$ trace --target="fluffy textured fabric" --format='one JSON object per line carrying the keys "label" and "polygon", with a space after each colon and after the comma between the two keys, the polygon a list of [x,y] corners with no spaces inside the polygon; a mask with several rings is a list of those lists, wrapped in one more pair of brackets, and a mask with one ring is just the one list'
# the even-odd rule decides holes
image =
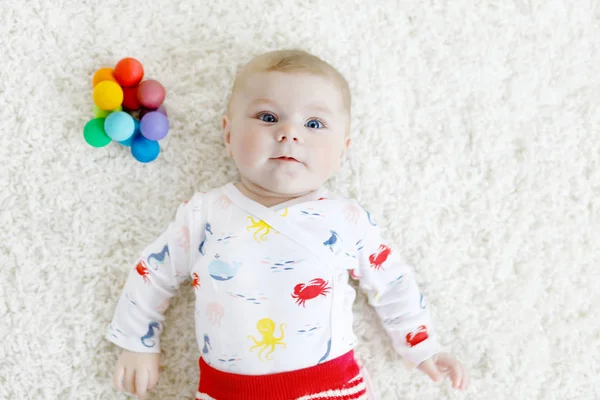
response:
{"label": "fluffy textured fabric", "polygon": [[[467,393],[457,393],[446,381],[437,384],[418,371],[408,371],[392,349],[363,295],[357,299],[355,325],[360,341],[357,351],[382,399],[599,399],[599,320],[600,206],[599,7],[597,1],[359,1],[161,0],[144,2],[54,0],[0,1],[0,206],[0,399],[124,399],[110,384],[119,350],[102,338],[127,274],[139,251],[165,228],[179,203],[195,193],[237,179],[233,162],[225,157],[219,125],[236,69],[256,53],[299,46],[333,63],[349,80],[353,96],[353,147],[340,173],[328,186],[363,203],[415,268],[442,342],[469,368],[473,382]],[[96,150],[83,141],[82,128],[92,116],[92,76],[95,71],[128,56],[139,58],[148,76],[163,83],[172,128],[156,161],[146,165],[136,162],[126,148],[114,143]],[[194,340],[192,290],[183,290],[170,307],[163,343],[163,372],[151,399],[193,399],[197,387],[199,350]]]}

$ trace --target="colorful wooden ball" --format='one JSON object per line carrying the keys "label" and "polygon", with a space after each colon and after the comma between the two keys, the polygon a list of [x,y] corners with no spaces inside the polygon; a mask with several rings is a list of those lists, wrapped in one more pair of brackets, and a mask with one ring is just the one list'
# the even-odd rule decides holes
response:
{"label": "colorful wooden ball", "polygon": [[161,113],[154,111],[155,112],[150,112],[144,115],[140,122],[140,130],[142,135],[147,139],[151,140],[156,141],[160,140],[166,136],[169,130],[169,122],[166,116]]}
{"label": "colorful wooden ball", "polygon": [[123,104],[123,108],[127,110],[133,111],[138,110],[141,106],[138,100],[137,96],[137,92],[138,86],[132,87],[124,87],[123,90],[124,95]]}
{"label": "colorful wooden ball", "polygon": [[105,120],[104,124],[104,128],[107,135],[111,138],[116,141],[123,141],[130,138],[134,133],[135,129],[135,125],[134,118],[127,113],[122,111],[118,112],[114,112],[108,115]]}
{"label": "colorful wooden ball", "polygon": [[113,110],[108,111],[98,108],[98,106],[94,105],[93,112],[95,117],[98,118],[106,118],[109,114],[113,112],[122,111],[122,107],[120,106]]}
{"label": "colorful wooden ball", "polygon": [[138,85],[142,81],[144,74],[143,66],[139,61],[133,58],[124,58],[117,63],[113,73],[117,81],[121,86],[126,87],[132,87]]}
{"label": "colorful wooden ball", "polygon": [[93,76],[93,87],[94,87],[99,83],[103,81],[110,81],[117,82],[113,74],[113,69],[111,68],[102,68],[98,70],[97,70]]}
{"label": "colorful wooden ball", "polygon": [[140,110],[139,114],[139,118],[142,119],[147,113],[155,111],[160,113],[168,117],[166,109],[164,105],[162,105],[156,109],[150,109],[143,107]]}
{"label": "colorful wooden ball", "polygon": [[141,136],[136,135],[133,139],[131,145],[131,152],[134,158],[140,162],[145,163],[150,162],[157,158],[160,152],[160,147],[158,142],[149,140]]}
{"label": "colorful wooden ball", "polygon": [[166,94],[165,90],[161,83],[155,80],[148,80],[141,83],[138,88],[138,99],[140,103],[143,107],[151,109],[155,109],[159,107],[163,102],[165,98]]}
{"label": "colorful wooden ball", "polygon": [[121,87],[115,82],[111,81],[102,81],[95,86],[93,92],[93,96],[94,102],[99,109],[106,110],[113,110],[121,105],[123,100],[123,91]]}
{"label": "colorful wooden ball", "polygon": [[87,122],[84,128],[83,134],[86,142],[90,145],[97,148],[106,146],[111,142],[111,138],[105,133],[104,127],[105,119],[103,118],[96,118]]}

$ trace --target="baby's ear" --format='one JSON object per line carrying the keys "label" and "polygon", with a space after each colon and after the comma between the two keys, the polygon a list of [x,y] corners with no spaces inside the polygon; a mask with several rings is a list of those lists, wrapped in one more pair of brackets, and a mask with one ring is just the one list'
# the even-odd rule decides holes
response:
{"label": "baby's ear", "polygon": [[342,148],[341,159],[343,160],[349,147],[350,147],[351,141],[351,140],[348,136],[345,140],[345,144],[343,150]]}
{"label": "baby's ear", "polygon": [[224,115],[222,119],[222,125],[224,141],[226,149],[226,153],[228,157],[232,157],[231,142],[231,121],[230,121],[228,116]]}

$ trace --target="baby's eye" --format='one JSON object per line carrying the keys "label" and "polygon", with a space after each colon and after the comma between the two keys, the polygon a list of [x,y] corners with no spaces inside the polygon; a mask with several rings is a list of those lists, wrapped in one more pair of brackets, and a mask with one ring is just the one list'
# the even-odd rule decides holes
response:
{"label": "baby's eye", "polygon": [[258,119],[268,123],[272,123],[276,122],[276,117],[272,114],[268,113],[264,113],[259,115],[258,114]]}
{"label": "baby's eye", "polygon": [[322,122],[316,119],[311,119],[304,125],[307,127],[313,129],[322,129],[324,126]]}

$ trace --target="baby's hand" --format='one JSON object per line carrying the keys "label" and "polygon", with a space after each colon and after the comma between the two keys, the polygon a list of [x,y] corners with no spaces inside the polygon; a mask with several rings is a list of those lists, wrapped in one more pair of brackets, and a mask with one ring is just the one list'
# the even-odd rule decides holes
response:
{"label": "baby's hand", "polygon": [[451,355],[444,352],[440,352],[429,359],[421,363],[417,368],[429,376],[435,382],[442,380],[445,375],[449,374],[453,387],[462,390],[467,388],[469,381],[469,376],[465,367]]}
{"label": "baby's hand", "polygon": [[141,353],[124,350],[118,360],[113,378],[113,385],[120,391],[125,391],[142,399],[146,397],[148,391],[155,387],[158,381],[160,361],[160,354],[156,353]]}

